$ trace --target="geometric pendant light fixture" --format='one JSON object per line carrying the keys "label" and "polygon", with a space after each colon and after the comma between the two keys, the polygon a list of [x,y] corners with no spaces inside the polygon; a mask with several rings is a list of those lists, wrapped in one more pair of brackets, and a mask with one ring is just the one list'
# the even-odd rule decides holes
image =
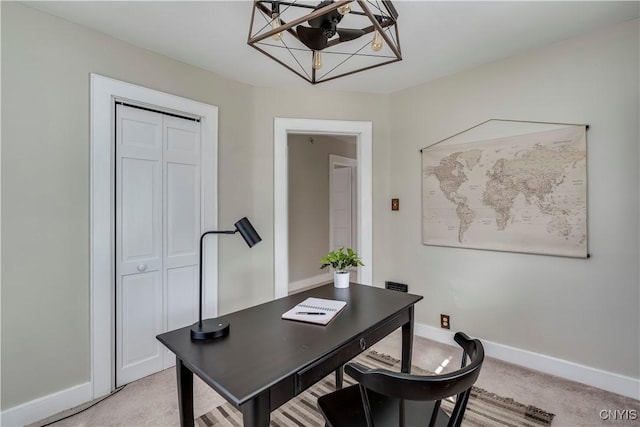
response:
{"label": "geometric pendant light fixture", "polygon": [[282,1],[254,0],[248,39],[248,44],[312,84],[324,82],[402,60],[397,23],[398,14],[391,1],[330,0],[318,1]]}

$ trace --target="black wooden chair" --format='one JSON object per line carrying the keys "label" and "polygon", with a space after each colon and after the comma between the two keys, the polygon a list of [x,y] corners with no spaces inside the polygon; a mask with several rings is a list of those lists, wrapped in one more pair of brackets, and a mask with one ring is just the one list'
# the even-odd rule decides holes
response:
{"label": "black wooden chair", "polygon": [[[357,380],[358,384],[336,391],[318,398],[318,406],[325,419],[327,427],[377,427],[456,426],[460,426],[466,409],[472,386],[477,379],[484,359],[484,350],[481,342],[476,339],[470,339],[465,333],[457,332],[453,339],[463,348],[462,366],[459,370],[439,375],[418,375],[394,372],[384,369],[368,369],[357,363],[351,361],[345,365],[344,369],[347,374]],[[450,416],[440,407],[442,400],[453,396],[457,396],[455,405]]]}

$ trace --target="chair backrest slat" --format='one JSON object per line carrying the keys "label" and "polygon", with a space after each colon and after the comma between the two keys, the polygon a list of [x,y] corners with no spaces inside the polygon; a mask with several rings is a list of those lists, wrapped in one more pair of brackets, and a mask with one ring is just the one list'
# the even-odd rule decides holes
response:
{"label": "chair backrest slat", "polygon": [[[472,386],[478,378],[484,359],[484,348],[479,340],[470,338],[463,333],[459,332],[454,335],[455,341],[463,348],[463,354],[461,368],[455,371],[438,375],[417,375],[394,372],[384,369],[369,369],[355,362],[351,362],[345,365],[345,372],[360,383],[364,409],[368,427],[373,427],[371,408],[367,396],[367,389],[383,395],[405,400],[437,401],[438,408],[441,400],[453,396],[457,396],[456,404],[450,418],[449,426],[459,426],[462,421]],[[436,419],[432,417],[428,425],[434,425]],[[434,414],[438,413],[437,408]]]}

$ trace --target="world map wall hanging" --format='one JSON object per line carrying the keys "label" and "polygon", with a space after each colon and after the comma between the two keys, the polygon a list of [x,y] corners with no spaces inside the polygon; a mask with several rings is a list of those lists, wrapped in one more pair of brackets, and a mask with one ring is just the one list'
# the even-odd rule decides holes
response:
{"label": "world map wall hanging", "polygon": [[541,254],[573,257],[587,257],[587,170],[586,125],[571,125],[555,129],[451,145],[435,144],[422,150],[423,245],[431,245]]}

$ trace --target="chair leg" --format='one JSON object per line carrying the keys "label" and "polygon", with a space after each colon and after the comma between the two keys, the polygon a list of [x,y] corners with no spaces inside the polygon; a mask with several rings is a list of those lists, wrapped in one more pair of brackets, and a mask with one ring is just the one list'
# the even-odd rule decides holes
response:
{"label": "chair leg", "polygon": [[339,366],[335,371],[335,383],[336,390],[342,389],[343,385],[343,374],[344,376],[343,366]]}
{"label": "chair leg", "polygon": [[430,420],[429,427],[433,427],[435,426],[441,404],[441,400],[437,400],[434,405],[433,412]]}

